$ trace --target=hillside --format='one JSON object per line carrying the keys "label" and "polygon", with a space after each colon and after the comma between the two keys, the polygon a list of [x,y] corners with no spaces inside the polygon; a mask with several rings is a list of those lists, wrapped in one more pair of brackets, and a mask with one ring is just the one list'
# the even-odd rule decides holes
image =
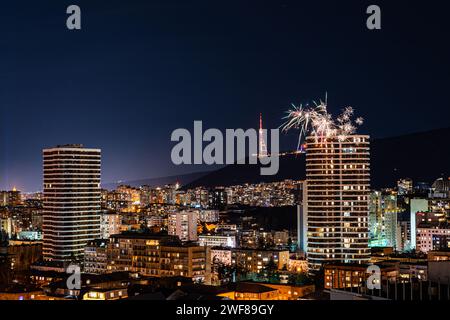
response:
{"label": "hillside", "polygon": [[[371,167],[372,187],[377,188],[394,186],[399,178],[408,177],[415,181],[432,182],[439,177],[448,177],[450,173],[450,128],[442,129],[405,135],[401,136],[379,139],[374,139],[371,143]],[[280,158],[280,169],[277,175],[271,176],[260,176],[260,165],[230,165],[215,171],[208,173],[196,180],[184,186],[185,189],[201,186],[208,187],[233,185],[247,183],[271,182],[286,179],[305,179],[305,155],[288,155]]]}

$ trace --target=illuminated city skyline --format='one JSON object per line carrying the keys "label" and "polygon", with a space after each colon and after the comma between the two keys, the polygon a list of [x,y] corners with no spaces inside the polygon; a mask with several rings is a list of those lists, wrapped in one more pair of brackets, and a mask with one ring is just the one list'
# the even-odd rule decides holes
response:
{"label": "illuminated city skyline", "polygon": [[[71,4],[42,0],[24,5],[21,0],[3,4],[1,12],[0,68],[0,300],[48,301],[52,305],[73,301],[143,301],[147,307],[161,309],[164,317],[234,318],[241,315],[282,319],[304,312],[308,306],[327,319],[341,313],[335,301],[347,299],[342,315],[357,306],[369,310],[363,301],[390,302],[450,302],[450,110],[443,94],[447,91],[450,52],[447,2],[419,5],[406,0],[353,1],[229,0],[222,3],[204,0],[91,1],[79,0]],[[121,318],[134,318],[133,309],[120,304]],[[33,316],[49,313],[30,306],[11,311],[32,310]],[[436,303],[424,310],[435,313]],[[77,306],[78,314],[92,314]]]}

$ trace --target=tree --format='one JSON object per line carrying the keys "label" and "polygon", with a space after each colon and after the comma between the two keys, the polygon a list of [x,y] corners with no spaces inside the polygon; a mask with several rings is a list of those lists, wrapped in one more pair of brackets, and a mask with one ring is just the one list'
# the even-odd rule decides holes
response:
{"label": "tree", "polygon": [[294,274],[290,275],[289,280],[288,280],[290,284],[297,285],[302,285],[313,282],[311,280],[306,273],[297,273],[299,274]]}

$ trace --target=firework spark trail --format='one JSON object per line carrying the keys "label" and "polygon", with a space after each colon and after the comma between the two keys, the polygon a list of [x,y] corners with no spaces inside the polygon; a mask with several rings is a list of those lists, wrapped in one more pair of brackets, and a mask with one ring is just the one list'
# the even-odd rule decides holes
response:
{"label": "firework spark trail", "polygon": [[313,135],[316,139],[318,141],[325,138],[334,137],[338,137],[341,141],[356,131],[356,127],[363,124],[363,118],[359,117],[353,122],[354,109],[351,107],[347,107],[343,109],[341,114],[335,119],[332,116],[327,110],[327,97],[325,100],[318,103],[314,102],[314,107],[310,107],[301,105],[297,107],[292,103],[292,108],[287,111],[287,115],[283,119],[287,120],[279,127],[285,132],[286,132],[292,129],[300,129],[297,150],[299,150],[302,140],[309,135]]}
{"label": "firework spark trail", "polygon": [[319,125],[320,122],[324,120],[327,115],[326,110],[326,105],[322,103],[319,104],[315,104],[315,107],[310,107],[301,105],[298,107],[292,104],[292,109],[287,111],[287,116],[283,118],[288,120],[281,126],[282,130],[286,132],[292,129],[300,129],[297,149],[299,149],[301,141],[302,136],[306,136],[311,130],[315,130],[317,129],[322,130],[326,124]]}

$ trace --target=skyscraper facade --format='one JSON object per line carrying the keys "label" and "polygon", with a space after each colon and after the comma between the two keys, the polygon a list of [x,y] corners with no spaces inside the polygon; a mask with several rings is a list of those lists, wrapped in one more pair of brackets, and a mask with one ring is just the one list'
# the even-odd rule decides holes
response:
{"label": "skyscraper facade", "polygon": [[65,145],[43,150],[43,186],[44,190],[43,213],[43,228],[44,238],[43,251],[44,259],[48,261],[58,261],[63,262],[74,261],[82,259],[87,242],[94,239],[100,238],[100,220],[101,198],[100,180],[101,174],[101,149],[87,149],[80,145]]}
{"label": "skyscraper facade", "polygon": [[307,147],[306,162],[307,192],[307,234],[308,244],[307,249],[308,265],[311,270],[317,270],[325,263],[333,262],[352,263],[363,263],[369,260],[370,253],[368,245],[368,222],[370,183],[370,149],[369,136],[361,135],[351,135],[344,137],[335,136],[319,139],[312,136],[306,138]]}

